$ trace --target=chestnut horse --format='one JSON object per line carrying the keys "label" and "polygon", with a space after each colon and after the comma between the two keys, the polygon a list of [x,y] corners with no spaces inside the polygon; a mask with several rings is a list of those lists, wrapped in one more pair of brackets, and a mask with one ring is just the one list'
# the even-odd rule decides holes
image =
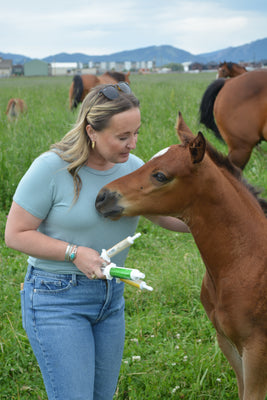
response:
{"label": "chestnut horse", "polygon": [[228,158],[218,153],[205,139],[201,132],[194,136],[179,114],[177,131],[182,141],[182,145],[173,145],[158,154],[133,173],[109,183],[99,193],[96,200],[96,208],[103,216],[114,219],[124,216],[149,215],[172,215],[184,221],[189,227],[205,264],[206,270],[201,289],[201,301],[211,322],[216,330],[219,346],[234,370],[238,381],[239,396],[240,400],[264,400],[267,390],[267,248],[267,201],[259,199],[255,190],[242,179],[240,169],[234,166]]}
{"label": "chestnut horse", "polygon": [[6,115],[7,115],[9,121],[16,121],[20,114],[21,114],[27,111],[27,107],[25,101],[19,98],[11,98],[8,103],[6,111]]}
{"label": "chestnut horse", "polygon": [[263,140],[267,141],[267,70],[261,69],[248,72],[233,79],[225,79],[221,78],[212,82],[205,91],[200,104],[200,122],[213,131],[218,138],[223,138],[228,146],[229,157],[232,162],[242,169],[245,167],[250,158],[253,148]]}
{"label": "chestnut horse", "polygon": [[242,66],[236,63],[228,62],[224,62],[220,64],[218,69],[217,78],[225,78],[229,77],[232,78],[240,75],[248,71],[247,70],[244,66]]}
{"label": "chestnut horse", "polygon": [[98,76],[92,74],[76,75],[74,77],[71,85],[69,91],[69,106],[71,110],[77,107],[79,103],[81,103],[85,97],[93,87],[102,84],[114,84],[120,81],[124,81],[130,83],[129,77],[130,71],[126,74],[119,72],[106,72],[102,75]]}

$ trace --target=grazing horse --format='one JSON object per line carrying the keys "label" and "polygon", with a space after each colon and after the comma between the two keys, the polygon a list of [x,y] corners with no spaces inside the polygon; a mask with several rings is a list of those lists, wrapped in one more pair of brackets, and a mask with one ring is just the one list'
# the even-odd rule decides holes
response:
{"label": "grazing horse", "polygon": [[124,81],[130,83],[129,77],[130,71],[126,74],[119,72],[106,72],[100,76],[92,75],[94,74],[75,75],[69,90],[69,106],[71,111],[78,106],[78,104],[82,102],[85,97],[93,87],[102,84],[114,84],[120,81]]}
{"label": "grazing horse", "polygon": [[21,114],[27,111],[27,107],[25,101],[19,98],[11,98],[8,103],[6,111],[6,115],[7,115],[9,121],[16,121],[20,114]]}
{"label": "grazing horse", "polygon": [[217,138],[222,138],[228,146],[229,157],[232,162],[242,169],[245,167],[250,158],[253,148],[263,140],[267,141],[267,70],[255,70],[239,76],[233,79],[225,79],[221,78],[212,82],[205,91],[200,104],[200,122],[213,131]]}
{"label": "grazing horse", "polygon": [[248,71],[247,70],[244,66],[242,66],[236,63],[229,62],[225,62],[220,64],[218,69],[217,78],[225,78],[229,77],[232,78],[240,75]]}
{"label": "grazing horse", "polygon": [[184,221],[189,227],[205,264],[206,268],[201,290],[201,301],[210,320],[216,330],[219,346],[234,370],[237,378],[240,400],[264,400],[267,390],[267,248],[267,201],[258,198],[258,193],[242,179],[240,170],[208,143],[201,132],[194,137],[180,114],[176,128],[183,144],[173,145],[156,155],[149,161],[133,173],[112,182],[101,189],[96,200],[96,208],[105,217],[116,219],[122,216],[151,215],[172,215]]}

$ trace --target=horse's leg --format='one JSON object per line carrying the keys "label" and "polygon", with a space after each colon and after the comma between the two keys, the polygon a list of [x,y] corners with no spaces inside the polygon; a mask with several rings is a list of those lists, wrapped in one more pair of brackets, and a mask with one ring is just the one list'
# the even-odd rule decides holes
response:
{"label": "horse's leg", "polygon": [[252,345],[245,346],[247,347],[244,351],[243,358],[244,368],[244,393],[243,400],[264,400],[267,393],[267,364],[266,353],[267,345],[265,337],[254,338]]}
{"label": "horse's leg", "polygon": [[227,120],[222,125],[221,120],[218,124],[218,127],[228,147],[228,156],[231,161],[237,166],[242,169],[244,169],[249,160],[254,147],[255,147],[259,140],[259,136],[255,133],[255,126],[249,127],[246,130],[245,127],[240,127],[233,124],[229,126],[229,121]]}
{"label": "horse's leg", "polygon": [[73,108],[73,96],[74,86],[74,82],[72,81],[69,91],[69,109],[72,110]]}
{"label": "horse's leg", "polygon": [[242,369],[243,369],[242,364],[242,359],[234,345],[223,335],[218,332],[217,333],[217,340],[220,348],[223,353],[229,362],[234,371],[236,375],[238,386],[239,400],[243,400],[244,388],[243,374]]}
{"label": "horse's leg", "polygon": [[206,271],[203,279],[200,298],[202,303],[209,318],[215,328],[217,332],[217,340],[220,348],[232,367],[235,372],[237,379],[238,384],[239,398],[242,400],[243,396],[244,387],[243,383],[242,364],[242,360],[237,350],[231,343],[223,334],[219,333],[219,322],[217,321],[216,308],[217,298],[215,289],[212,281]]}
{"label": "horse's leg", "polygon": [[241,146],[239,143],[239,147],[233,147],[229,144],[228,147],[229,151],[228,156],[232,163],[239,167],[239,168],[244,169],[250,158],[254,145],[249,144],[246,146]]}

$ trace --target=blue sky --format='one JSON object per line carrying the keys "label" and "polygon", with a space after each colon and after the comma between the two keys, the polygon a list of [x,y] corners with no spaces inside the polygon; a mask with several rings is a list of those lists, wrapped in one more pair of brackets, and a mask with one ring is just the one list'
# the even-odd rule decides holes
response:
{"label": "blue sky", "polygon": [[106,54],[155,45],[170,45],[197,54],[223,49],[230,46],[234,47],[267,37],[267,0],[169,0],[48,0],[41,2],[34,0],[13,0],[1,3],[0,22],[1,37],[0,44],[0,52],[22,54],[26,56],[40,58],[63,52],[70,53],[82,52],[89,55]]}

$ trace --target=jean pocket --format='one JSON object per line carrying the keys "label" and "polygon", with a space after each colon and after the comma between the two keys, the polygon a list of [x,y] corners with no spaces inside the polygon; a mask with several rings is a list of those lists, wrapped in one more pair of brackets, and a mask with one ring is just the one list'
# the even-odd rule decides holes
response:
{"label": "jean pocket", "polygon": [[20,291],[21,303],[21,308],[22,320],[22,324],[24,331],[26,328],[26,321],[25,304],[25,293],[24,289]]}
{"label": "jean pocket", "polygon": [[34,286],[34,293],[43,294],[55,294],[59,293],[64,292],[70,289],[71,285],[71,281],[69,280],[54,278],[48,277],[50,278],[41,277],[39,277],[35,279]]}

